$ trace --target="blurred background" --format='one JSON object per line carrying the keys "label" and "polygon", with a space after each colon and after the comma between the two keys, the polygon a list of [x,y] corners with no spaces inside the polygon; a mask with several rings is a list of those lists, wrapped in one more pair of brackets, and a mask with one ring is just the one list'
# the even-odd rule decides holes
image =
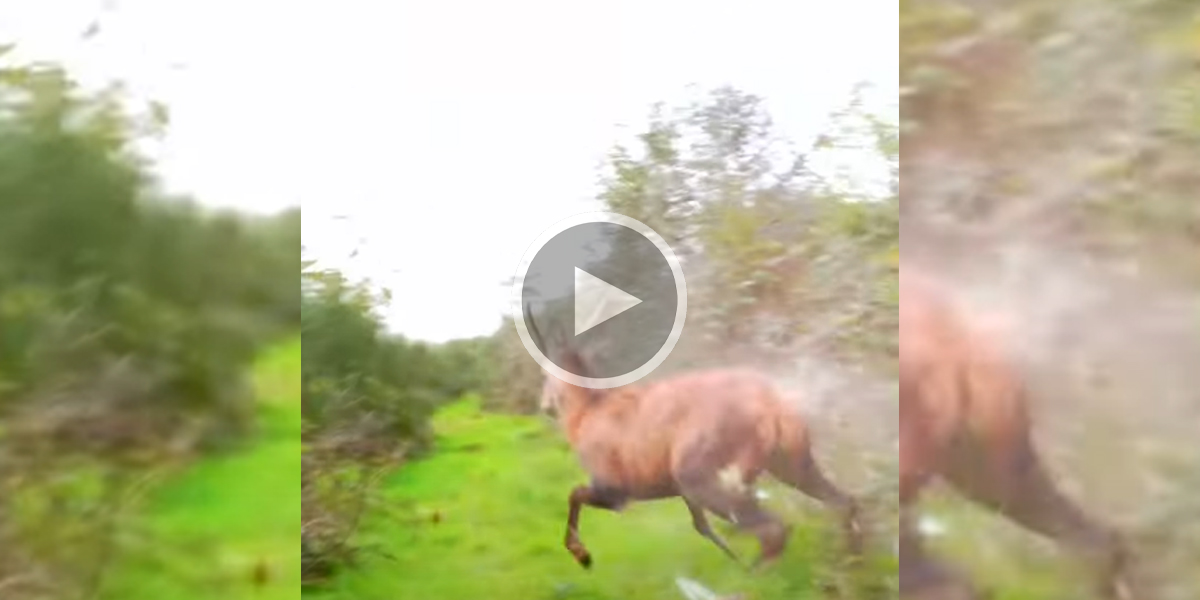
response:
{"label": "blurred background", "polygon": [[[299,515],[299,300],[300,214],[298,198],[222,192],[239,173],[214,180],[205,159],[239,147],[239,129],[222,121],[219,107],[174,103],[187,93],[187,47],[162,43],[179,24],[161,21],[142,2],[26,2],[0,2],[0,599],[105,599],[294,598],[300,577],[294,526]],[[200,143],[186,133],[198,120],[208,125]]]}
{"label": "blurred background", "polygon": [[[1200,6],[1193,2],[1145,1],[901,0],[900,50],[904,260],[924,264],[947,280],[981,314],[1000,317],[1034,383],[1035,436],[1062,485],[1091,512],[1131,533],[1141,559],[1139,567],[1157,598],[1196,598],[1200,592],[1200,504],[1196,504],[1200,459],[1195,446],[1200,420],[1196,365],[1200,364],[1200,73]],[[928,505],[941,552],[967,567],[1001,598],[1085,597],[1084,580],[1068,558],[1047,543],[947,494]]]}

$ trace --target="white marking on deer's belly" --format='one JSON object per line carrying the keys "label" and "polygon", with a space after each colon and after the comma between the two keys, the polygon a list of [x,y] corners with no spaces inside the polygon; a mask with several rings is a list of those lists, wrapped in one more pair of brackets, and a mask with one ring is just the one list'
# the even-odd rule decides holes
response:
{"label": "white marking on deer's belly", "polygon": [[740,467],[735,463],[724,468],[718,472],[718,479],[721,486],[727,490],[739,494],[744,494],[749,491],[744,479],[744,475]]}

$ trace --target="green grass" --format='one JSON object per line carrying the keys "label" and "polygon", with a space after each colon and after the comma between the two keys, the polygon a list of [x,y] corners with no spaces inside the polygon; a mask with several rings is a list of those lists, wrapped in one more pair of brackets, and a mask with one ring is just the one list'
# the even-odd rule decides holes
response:
{"label": "green grass", "polygon": [[[300,383],[301,347],[298,339],[270,350],[259,362],[255,371],[261,414],[257,439],[244,450],[203,460],[157,488],[139,510],[138,540],[109,576],[102,596],[116,600],[270,600],[297,597],[299,586],[298,526],[300,519]],[[256,582],[255,571],[265,568],[266,581]]]}
{"label": "green grass", "polygon": [[[558,435],[539,419],[483,414],[470,399],[443,410],[436,416],[437,448],[429,458],[403,466],[384,483],[384,503],[368,516],[355,542],[368,549],[358,562],[320,590],[306,590],[303,596],[316,600],[479,599],[550,600],[610,600],[682,598],[674,583],[675,576],[691,577],[720,593],[749,592],[754,600],[821,598],[832,597],[820,589],[845,572],[834,564],[842,557],[834,520],[820,507],[789,490],[792,501],[803,506],[785,513],[797,527],[785,558],[767,574],[749,577],[694,531],[686,509],[678,499],[633,505],[620,514],[585,508],[581,522],[581,536],[596,560],[591,572],[579,568],[562,545],[568,492],[586,478]],[[730,539],[743,557],[752,558],[758,550],[753,539],[738,534]],[[895,573],[895,560],[887,558],[872,568]],[[430,517],[436,512],[442,516],[438,524]]]}

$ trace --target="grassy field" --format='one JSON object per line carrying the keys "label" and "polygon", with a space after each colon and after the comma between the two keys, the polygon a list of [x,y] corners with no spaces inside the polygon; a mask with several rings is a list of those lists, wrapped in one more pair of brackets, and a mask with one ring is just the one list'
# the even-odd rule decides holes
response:
{"label": "grassy field", "polygon": [[298,339],[270,350],[255,368],[261,415],[257,440],[242,451],[204,460],[159,486],[148,498],[132,551],[124,555],[107,580],[102,596],[114,600],[271,600],[297,597],[299,586],[298,528],[300,517],[300,391],[301,347]]}
{"label": "grassy field", "polygon": [[[864,592],[838,596],[832,589],[848,577],[838,563],[840,542],[833,521],[823,509],[791,492],[772,487],[772,507],[784,512],[776,497],[801,506],[785,512],[796,528],[787,556],[766,575],[747,576],[693,530],[687,511],[680,500],[633,505],[621,514],[584,509],[580,533],[596,561],[591,572],[581,570],[562,546],[568,492],[585,478],[556,432],[539,419],[482,414],[471,399],[442,410],[436,418],[437,448],[430,458],[404,466],[385,481],[384,502],[366,520],[356,543],[369,549],[354,568],[343,572],[322,590],[306,590],[304,596],[313,600],[384,600],[407,599],[622,600],[682,598],[674,583],[677,576],[693,578],[719,593],[746,592],[753,600],[872,597]],[[739,535],[731,540],[744,557],[753,557],[757,549],[753,539]],[[874,573],[895,572],[894,558],[883,557],[868,569]]]}

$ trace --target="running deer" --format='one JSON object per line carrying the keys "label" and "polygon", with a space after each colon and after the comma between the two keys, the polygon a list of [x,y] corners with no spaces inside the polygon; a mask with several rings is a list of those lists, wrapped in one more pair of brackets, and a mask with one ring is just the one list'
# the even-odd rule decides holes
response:
{"label": "running deer", "polygon": [[[791,528],[758,503],[754,482],[764,472],[826,505],[841,517],[846,543],[854,556],[862,550],[857,501],[828,480],[813,458],[807,427],[765,376],[751,370],[724,369],[699,371],[652,383],[597,390],[578,387],[547,374],[541,401],[543,411],[554,416],[590,479],[590,484],[576,487],[570,494],[565,546],[581,566],[590,569],[593,559],[578,535],[581,508],[586,506],[618,512],[631,502],[681,497],[690,512],[695,530],[737,563],[745,565],[710,526],[706,511],[758,537],[761,552],[751,569],[764,568],[784,552]],[[592,371],[580,350],[563,338],[556,349],[560,366],[582,376]],[[531,337],[548,352],[527,305],[523,308]]]}
{"label": "running deer", "polygon": [[[1125,543],[1116,532],[1097,522],[1057,489],[1032,443],[1030,415],[1026,403],[1027,392],[1014,363],[1005,357],[996,337],[988,334],[977,320],[969,320],[937,285],[910,269],[901,279],[900,332],[900,499],[901,508],[900,583],[902,597],[974,598],[977,594],[964,579],[927,555],[913,520],[919,492],[932,478],[940,476],[965,497],[1079,554],[1097,570],[1102,597],[1128,600],[1131,596],[1125,580]],[[933,589],[958,591],[937,593]]]}

